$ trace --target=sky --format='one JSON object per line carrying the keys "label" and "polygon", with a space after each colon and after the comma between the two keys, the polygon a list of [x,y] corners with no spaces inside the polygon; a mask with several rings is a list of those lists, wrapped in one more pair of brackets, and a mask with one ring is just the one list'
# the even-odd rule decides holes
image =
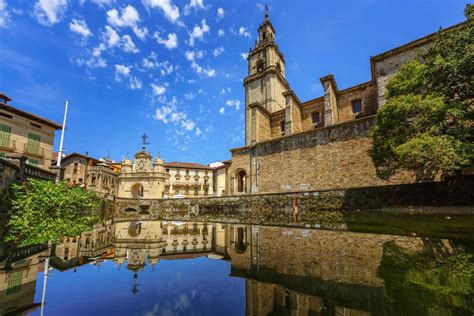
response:
{"label": "sky", "polygon": [[[202,0],[13,0],[0,0],[0,90],[13,99],[9,104],[62,123],[65,98],[70,102],[64,145],[67,153],[86,153],[97,158],[106,157],[119,161],[126,156],[132,157],[141,147],[141,134],[146,133],[149,137],[148,149],[155,157],[158,153],[166,161],[182,161],[206,163],[230,159],[229,149],[244,146],[244,115],[245,109],[243,79],[247,74],[247,53],[255,43],[258,27],[264,17],[264,2],[229,0],[220,1]],[[323,92],[319,78],[329,74],[334,74],[339,90],[370,80],[370,57],[464,20],[463,12],[466,1],[448,0],[387,1],[375,0],[343,1],[317,0],[267,1],[271,21],[276,31],[276,41],[286,58],[286,79],[302,101],[320,97]],[[55,148],[59,147],[59,132],[56,133]]]}

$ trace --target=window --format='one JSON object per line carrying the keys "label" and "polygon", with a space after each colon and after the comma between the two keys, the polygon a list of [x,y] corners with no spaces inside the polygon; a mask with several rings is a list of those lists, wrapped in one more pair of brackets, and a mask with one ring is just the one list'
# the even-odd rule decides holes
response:
{"label": "window", "polygon": [[0,153],[0,158],[5,158],[6,157],[5,153]]}
{"label": "window", "polygon": [[257,64],[257,72],[262,72],[264,69],[264,63],[263,61],[259,61]]}
{"label": "window", "polygon": [[280,122],[280,127],[281,135],[284,136],[285,134],[285,122],[284,120]]}
{"label": "window", "polygon": [[278,61],[276,64],[277,71],[278,70],[280,72],[282,72],[281,65]]}
{"label": "window", "polygon": [[10,119],[14,119],[12,118],[14,117],[6,113],[2,112],[0,112],[0,116],[5,117]]}
{"label": "window", "polygon": [[194,188],[194,195],[197,196],[198,194],[198,188]]}
{"label": "window", "polygon": [[351,101],[352,105],[352,109],[353,113],[357,113],[361,112],[361,101],[360,99],[356,99]]}
{"label": "window", "polygon": [[29,165],[37,166],[39,162],[38,160],[30,159],[28,159],[27,162]]}
{"label": "window", "polygon": [[30,126],[40,129],[42,128],[42,126],[38,124],[31,122],[30,121]]}
{"label": "window", "polygon": [[186,170],[186,175],[189,175],[189,170]]}
{"label": "window", "polygon": [[76,162],[75,161],[73,168],[73,173],[76,174],[77,174],[78,170],[78,165],[80,165]]}
{"label": "window", "polygon": [[204,195],[207,196],[208,194],[208,188],[205,188],[204,191]]}
{"label": "window", "polygon": [[312,120],[312,124],[315,125],[316,125],[321,122],[320,117],[320,112],[316,111],[315,111],[311,113]]}
{"label": "window", "polygon": [[0,124],[0,147],[9,147],[11,131],[11,127],[6,125]]}
{"label": "window", "polygon": [[41,136],[31,133],[28,134],[27,151],[28,153],[39,154],[40,144],[41,140]]}
{"label": "window", "polygon": [[17,293],[21,291],[22,285],[22,277],[23,271],[18,271],[20,272],[15,272],[11,273],[10,277],[8,281],[7,290],[6,295],[9,295]]}

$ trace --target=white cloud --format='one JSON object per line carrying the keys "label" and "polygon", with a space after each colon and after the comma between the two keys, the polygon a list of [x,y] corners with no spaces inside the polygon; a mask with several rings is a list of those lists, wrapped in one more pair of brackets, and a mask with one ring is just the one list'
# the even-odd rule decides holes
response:
{"label": "white cloud", "polygon": [[210,68],[204,68],[198,64],[193,60],[191,64],[191,68],[194,69],[197,74],[206,76],[207,77],[214,77],[216,76],[216,72],[214,69]]}
{"label": "white cloud", "polygon": [[190,92],[185,94],[184,95],[185,99],[188,100],[193,100],[196,96],[194,93]]}
{"label": "white cloud", "polygon": [[107,22],[111,25],[117,28],[121,28],[130,27],[138,38],[142,39],[143,41],[148,33],[148,29],[145,27],[141,28],[137,25],[140,21],[140,17],[138,12],[133,6],[129,5],[122,9],[120,13],[117,9],[112,9],[107,12]]}
{"label": "white cloud", "polygon": [[84,20],[72,19],[71,23],[69,25],[70,30],[80,35],[84,38],[87,38],[92,35],[92,34],[85,21]]}
{"label": "white cloud", "polygon": [[154,114],[152,118],[165,124],[172,123],[173,125],[181,127],[184,130],[175,132],[179,135],[183,135],[185,132],[189,132],[196,128],[195,132],[198,137],[202,133],[200,129],[196,127],[196,123],[192,120],[188,118],[186,113],[178,110],[177,106],[178,102],[174,96],[171,101],[167,102],[164,98],[163,101],[164,105],[156,109]]}
{"label": "white cloud", "polygon": [[243,26],[242,25],[239,29],[238,34],[245,37],[251,38],[251,37],[250,33],[249,33],[247,28]]}
{"label": "white cloud", "polygon": [[239,110],[240,108],[240,101],[235,99],[233,100],[228,100],[226,101],[226,105],[231,107],[235,107],[236,110]]}
{"label": "white cloud", "polygon": [[106,6],[110,6],[115,1],[113,0],[91,0],[92,3],[94,3],[102,8],[104,8]]}
{"label": "white cloud", "polygon": [[166,39],[161,38],[158,32],[155,32],[153,37],[157,40],[158,43],[163,45],[168,49],[172,49],[177,47],[178,46],[178,42],[177,35],[174,33],[169,33]]}
{"label": "white cloud", "polygon": [[194,26],[193,30],[190,35],[189,41],[189,45],[194,46],[195,40],[196,39],[198,39],[203,40],[205,33],[208,33],[210,29],[208,25],[207,26],[206,21],[204,18],[201,22],[201,26],[197,25]]}
{"label": "white cloud", "polygon": [[225,15],[225,12],[223,8],[218,8],[217,11],[217,21],[219,21],[223,19]]}
{"label": "white cloud", "polygon": [[52,26],[57,23],[61,21],[67,9],[68,4],[67,0],[38,0],[35,4],[33,12],[34,16],[40,24],[47,26]]}
{"label": "white cloud", "polygon": [[106,25],[105,30],[105,31],[103,34],[104,39],[108,47],[114,47],[120,44],[120,37],[116,31],[111,27],[108,25]]}
{"label": "white cloud", "polygon": [[204,56],[204,51],[200,50],[196,50],[194,51],[186,51],[185,54],[185,58],[189,61],[193,61],[197,59],[203,58]]}
{"label": "white cloud", "polygon": [[170,61],[165,60],[164,62],[160,63],[158,63],[158,67],[162,68],[161,69],[160,72],[161,76],[169,75],[170,74],[175,70],[175,66],[172,64],[168,62]]}
{"label": "white cloud", "polygon": [[136,25],[140,20],[138,12],[133,6],[129,5],[122,9],[120,15],[117,9],[112,9],[107,12],[107,22],[113,26],[120,28],[125,27],[132,27]]}
{"label": "white cloud", "polygon": [[132,90],[140,90],[142,87],[142,82],[136,77],[131,76],[129,82],[128,88]]}
{"label": "white cloud", "polygon": [[179,8],[175,5],[173,4],[171,0],[143,0],[143,4],[147,7],[152,8],[158,8],[162,10],[166,18],[173,23],[180,24],[181,24],[179,19],[180,17]]}
{"label": "white cloud", "polygon": [[136,53],[139,51],[138,48],[137,48],[129,35],[125,35],[123,36],[122,37],[122,41],[121,46],[122,44],[122,49],[126,52],[132,53]]}
{"label": "white cloud", "polygon": [[241,53],[240,56],[241,56],[243,60],[247,60],[248,57],[248,53]]}
{"label": "white cloud", "polygon": [[223,29],[219,29],[218,32],[218,36],[221,37],[225,36],[225,31]]}
{"label": "white cloud", "polygon": [[166,91],[166,87],[164,86],[158,85],[160,84],[151,83],[150,85],[152,89],[153,94],[154,96],[158,96],[163,95]]}
{"label": "white cloud", "polygon": [[127,77],[130,75],[131,67],[132,66],[127,66],[120,64],[116,64],[115,67],[115,80],[117,81],[121,81],[122,79],[122,77]]}
{"label": "white cloud", "polygon": [[219,113],[222,114],[226,113],[225,112],[225,108],[223,107],[222,107],[219,109]]}
{"label": "white cloud", "polygon": [[215,58],[216,57],[223,53],[224,51],[224,50],[223,46],[221,46],[216,48],[213,50],[213,54]]}
{"label": "white cloud", "polygon": [[145,39],[148,34],[148,29],[146,27],[140,28],[138,26],[134,26],[132,29],[136,36],[142,40],[142,41],[145,40]]}
{"label": "white cloud", "polygon": [[205,5],[203,0],[190,0],[190,3],[186,5],[185,6],[183,11],[184,15],[188,15],[190,14],[192,9],[199,10],[199,9],[206,10],[210,7]]}
{"label": "white cloud", "polygon": [[229,87],[225,87],[227,88],[222,88],[220,92],[220,94],[224,94],[229,93],[231,92],[231,88]]}
{"label": "white cloud", "polygon": [[4,27],[4,28],[8,27],[11,21],[11,15],[7,10],[7,4],[5,0],[0,0],[0,27]]}

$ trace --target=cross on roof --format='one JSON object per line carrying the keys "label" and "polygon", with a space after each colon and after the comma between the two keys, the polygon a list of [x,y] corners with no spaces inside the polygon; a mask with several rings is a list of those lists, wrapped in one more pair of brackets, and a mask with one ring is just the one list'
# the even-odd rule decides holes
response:
{"label": "cross on roof", "polygon": [[142,141],[142,149],[145,150],[147,144],[148,145],[149,143],[147,141],[149,137],[148,137],[145,132],[141,137]]}

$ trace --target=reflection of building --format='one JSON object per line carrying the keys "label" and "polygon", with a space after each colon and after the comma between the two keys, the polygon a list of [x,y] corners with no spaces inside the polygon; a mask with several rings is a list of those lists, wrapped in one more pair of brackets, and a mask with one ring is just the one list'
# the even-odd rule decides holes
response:
{"label": "reflection of building", "polygon": [[91,231],[84,232],[75,237],[67,237],[63,238],[63,242],[55,246],[54,256],[52,259],[51,265],[61,271],[76,267],[87,263],[94,259],[106,258],[112,254],[114,249],[112,243],[114,225],[109,221],[104,224],[96,224]]}
{"label": "reflection of building", "polygon": [[47,246],[35,246],[22,249],[12,252],[8,258],[0,262],[0,315],[10,314],[11,315],[18,315],[36,308],[41,304],[34,304],[34,299],[36,287],[37,273],[42,270],[42,265],[40,262],[40,257],[49,253]]}
{"label": "reflection of building", "polygon": [[61,125],[50,120],[22,110],[7,104],[11,99],[4,94],[0,93],[0,158],[15,156],[24,156],[28,157],[27,163],[47,170],[51,164],[53,144],[55,135],[55,131],[61,129]]}
{"label": "reflection of building", "polygon": [[213,240],[212,229],[212,225],[207,223],[193,222],[163,222],[163,227],[164,237],[166,240],[166,246],[163,250],[163,255],[167,255],[188,254],[205,252],[210,253],[212,249]]}
{"label": "reflection of building", "polygon": [[389,306],[384,289],[384,282],[378,274],[384,251],[384,245],[388,242],[394,242],[410,253],[415,253],[423,248],[423,241],[419,238],[346,232],[245,225],[227,225],[226,236],[226,249],[232,265],[231,275],[246,277],[247,307],[247,315],[289,314],[298,315],[326,314],[331,315],[355,315],[386,314],[385,308]]}

